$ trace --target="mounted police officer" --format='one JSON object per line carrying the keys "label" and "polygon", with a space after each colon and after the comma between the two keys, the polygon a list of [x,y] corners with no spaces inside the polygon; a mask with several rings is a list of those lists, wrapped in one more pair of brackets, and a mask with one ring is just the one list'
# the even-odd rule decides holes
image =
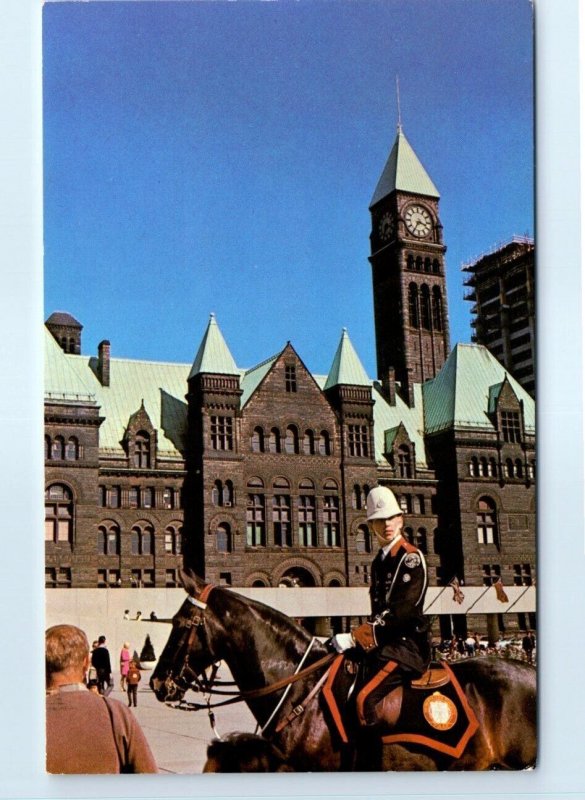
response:
{"label": "mounted police officer", "polygon": [[423,553],[402,536],[404,521],[402,511],[392,491],[381,485],[370,490],[367,500],[367,514],[369,526],[381,547],[372,564],[370,589],[371,619],[348,633],[335,635],[330,642],[339,653],[353,647],[361,652],[365,675],[364,681],[357,697],[358,716],[362,724],[371,724],[377,721],[374,707],[392,688],[423,674],[428,667],[431,652],[428,621],[423,614],[423,606],[427,585],[427,569]]}

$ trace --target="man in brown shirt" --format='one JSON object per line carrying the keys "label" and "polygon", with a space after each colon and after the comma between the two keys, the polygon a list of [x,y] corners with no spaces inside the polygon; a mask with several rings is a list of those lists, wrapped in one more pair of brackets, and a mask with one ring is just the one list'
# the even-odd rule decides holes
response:
{"label": "man in brown shirt", "polygon": [[46,631],[46,680],[47,686],[46,709],[47,752],[46,767],[49,773],[83,774],[128,772],[133,773],[157,773],[157,767],[146,739],[135,717],[123,704],[89,692],[84,682],[89,663],[89,643],[83,631],[71,625],[57,625]]}

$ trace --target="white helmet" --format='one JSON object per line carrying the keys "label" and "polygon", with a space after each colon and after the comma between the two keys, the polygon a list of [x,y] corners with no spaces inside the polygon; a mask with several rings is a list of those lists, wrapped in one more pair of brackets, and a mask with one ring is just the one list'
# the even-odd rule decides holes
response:
{"label": "white helmet", "polygon": [[393,492],[385,486],[375,486],[369,493],[367,499],[367,517],[368,521],[376,519],[386,519],[404,513],[399,505]]}

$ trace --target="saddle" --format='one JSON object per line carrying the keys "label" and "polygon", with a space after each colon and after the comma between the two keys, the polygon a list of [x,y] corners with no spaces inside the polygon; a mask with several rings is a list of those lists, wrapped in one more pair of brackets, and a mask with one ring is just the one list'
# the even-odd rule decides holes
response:
{"label": "saddle", "polygon": [[[384,744],[398,743],[422,745],[458,759],[479,726],[477,719],[467,700],[464,692],[448,664],[433,663],[421,677],[391,689],[374,707],[375,718],[372,725],[367,725],[370,732],[374,731]],[[347,674],[355,671],[354,666],[341,653],[333,663],[323,689],[323,694],[341,742],[349,743],[351,733],[357,734],[360,729],[357,723],[356,704],[353,700],[354,680],[351,686],[349,698]],[[344,662],[348,665],[349,669],[344,668]],[[359,690],[357,696],[359,706]]]}

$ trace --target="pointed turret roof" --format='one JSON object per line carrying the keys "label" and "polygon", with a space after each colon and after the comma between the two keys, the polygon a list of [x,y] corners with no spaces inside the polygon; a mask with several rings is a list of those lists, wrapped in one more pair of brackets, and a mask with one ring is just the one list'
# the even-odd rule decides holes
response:
{"label": "pointed turret roof", "polygon": [[435,198],[439,199],[439,193],[404,134],[401,127],[399,126],[395,142],[378,183],[370,204],[370,208],[396,190]]}
{"label": "pointed turret roof", "polygon": [[240,373],[218,325],[215,318],[215,314],[212,313],[205,333],[189,375],[189,379],[200,373],[239,375]]}
{"label": "pointed turret roof", "polygon": [[352,344],[348,334],[347,329],[343,328],[342,335],[335,356],[324,387],[324,391],[338,384],[350,385],[371,386],[371,382],[367,375],[363,366]]}

